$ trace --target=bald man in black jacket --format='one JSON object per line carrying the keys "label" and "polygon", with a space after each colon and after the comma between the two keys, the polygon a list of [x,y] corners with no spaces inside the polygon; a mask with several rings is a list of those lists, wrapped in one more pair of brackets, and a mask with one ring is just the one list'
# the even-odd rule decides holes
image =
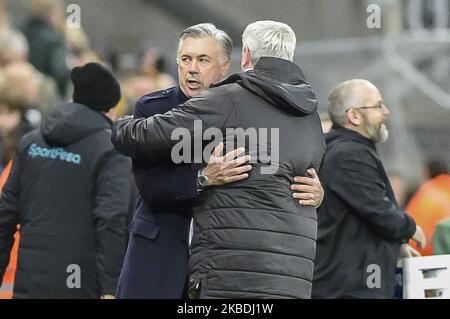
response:
{"label": "bald man in black jacket", "polygon": [[351,80],[339,84],[331,93],[329,99],[329,113],[334,125],[332,130],[326,137],[327,148],[321,170],[319,175],[325,187],[325,199],[318,212],[318,230],[317,251],[313,284],[313,298],[392,298],[394,294],[394,273],[401,246],[408,254],[419,254],[406,245],[401,245],[411,238],[424,245],[424,238],[421,229],[408,214],[398,208],[390,183],[374,143],[386,141],[388,133],[384,121],[389,113],[388,109],[383,103],[380,93],[374,85],[364,80]]}

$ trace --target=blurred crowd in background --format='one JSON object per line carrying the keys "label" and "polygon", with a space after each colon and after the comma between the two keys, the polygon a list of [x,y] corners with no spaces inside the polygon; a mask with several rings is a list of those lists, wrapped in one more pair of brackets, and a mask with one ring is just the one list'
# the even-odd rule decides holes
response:
{"label": "blurred crowd in background", "polygon": [[[23,25],[18,25],[8,11],[5,2],[0,1],[0,176],[0,192],[7,179],[15,152],[21,138],[27,133],[39,127],[42,121],[63,102],[72,99],[73,88],[70,79],[70,72],[73,68],[91,62],[98,62],[115,72],[121,84],[122,97],[118,105],[109,112],[108,116],[114,121],[125,115],[133,113],[135,103],[142,95],[176,85],[176,81],[169,75],[164,73],[165,59],[160,53],[158,48],[144,44],[136,53],[136,60],[140,62],[135,67],[118,70],[115,54],[107,48],[93,49],[88,36],[82,28],[68,28],[66,22],[64,2],[57,0],[26,0],[27,18]],[[3,287],[0,291],[0,298],[11,298],[17,257],[18,235],[16,233],[16,242],[11,255],[11,261],[4,278]]]}

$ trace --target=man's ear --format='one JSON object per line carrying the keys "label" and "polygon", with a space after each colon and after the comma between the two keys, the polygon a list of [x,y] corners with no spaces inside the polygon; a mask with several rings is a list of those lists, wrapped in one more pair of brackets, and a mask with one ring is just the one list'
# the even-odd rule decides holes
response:
{"label": "man's ear", "polygon": [[245,47],[242,54],[241,67],[242,71],[248,70],[249,69],[253,69],[254,66],[253,65],[251,61],[251,57],[250,50],[249,51],[248,47]]}
{"label": "man's ear", "polygon": [[355,109],[353,108],[351,108],[347,111],[346,115],[349,122],[351,124],[354,126],[358,126],[362,124],[362,117],[360,113]]}

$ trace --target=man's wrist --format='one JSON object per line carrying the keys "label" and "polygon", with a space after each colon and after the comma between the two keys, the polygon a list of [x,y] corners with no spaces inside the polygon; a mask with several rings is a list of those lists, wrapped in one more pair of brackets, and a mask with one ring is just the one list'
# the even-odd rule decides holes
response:
{"label": "man's wrist", "polygon": [[197,188],[199,192],[205,189],[209,184],[209,180],[207,176],[206,176],[204,172],[204,168],[198,171],[197,180]]}

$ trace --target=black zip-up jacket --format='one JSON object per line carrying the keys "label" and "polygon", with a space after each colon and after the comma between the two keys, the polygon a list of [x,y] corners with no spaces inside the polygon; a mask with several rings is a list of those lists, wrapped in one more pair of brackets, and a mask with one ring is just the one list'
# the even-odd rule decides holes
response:
{"label": "black zip-up jacket", "polygon": [[313,285],[313,298],[394,298],[394,274],[401,243],[411,238],[415,231],[415,222],[409,215],[398,208],[390,183],[373,141],[354,131],[343,128],[335,128],[326,137],[327,149],[319,176],[326,195],[318,211],[318,228],[317,251]]}
{"label": "black zip-up jacket", "polygon": [[60,106],[43,124],[41,128],[30,133],[22,138],[11,172],[0,199],[0,277],[4,273],[9,257],[16,225],[20,223],[20,242],[14,292],[14,298],[98,298],[105,293],[114,295],[125,249],[125,224],[130,196],[130,178],[131,163],[127,158],[117,153],[110,142],[111,122],[106,116],[83,105],[70,103]]}

